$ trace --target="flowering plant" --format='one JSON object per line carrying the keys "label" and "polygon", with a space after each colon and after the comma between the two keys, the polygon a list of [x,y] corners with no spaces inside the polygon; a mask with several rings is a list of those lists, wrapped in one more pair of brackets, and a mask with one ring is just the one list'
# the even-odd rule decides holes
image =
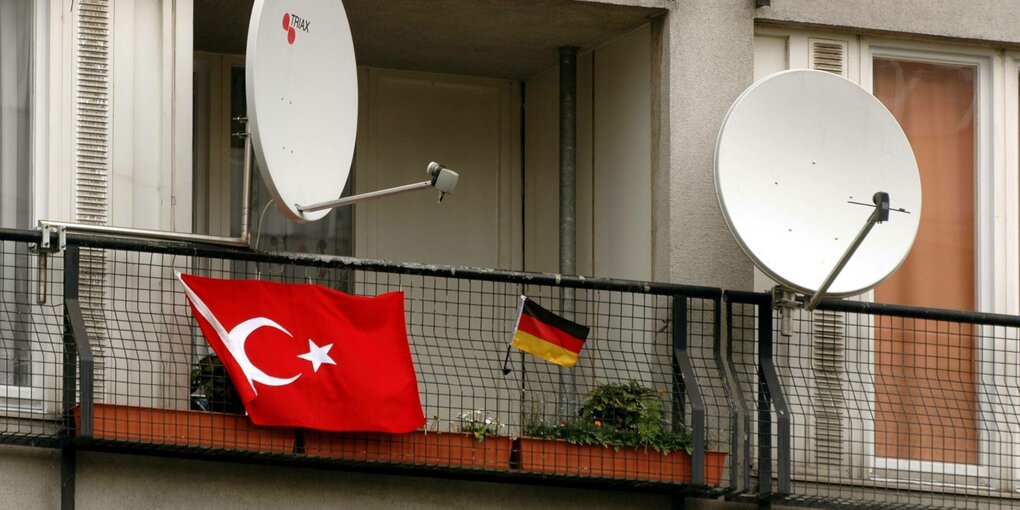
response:
{"label": "flowering plant", "polygon": [[533,418],[526,423],[525,434],[534,437],[545,437],[563,439],[573,444],[590,445],[599,445],[616,449],[623,447],[641,447],[650,448],[665,454],[680,450],[690,452],[692,444],[689,433],[683,430],[676,432],[669,430],[669,424],[664,415],[662,403],[663,392],[647,388],[634,381],[624,384],[613,383],[596,386],[588,395],[580,408],[576,419],[550,425]]}
{"label": "flowering plant", "polygon": [[462,412],[458,415],[460,432],[469,433],[473,434],[478,441],[482,441],[487,437],[499,435],[500,430],[506,427],[500,421],[490,413],[480,409],[476,409]]}

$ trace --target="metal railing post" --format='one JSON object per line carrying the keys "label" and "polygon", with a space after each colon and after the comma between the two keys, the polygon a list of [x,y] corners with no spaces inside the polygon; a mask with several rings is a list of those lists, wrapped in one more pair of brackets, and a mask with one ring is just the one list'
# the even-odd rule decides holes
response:
{"label": "metal railing post", "polygon": [[733,357],[733,302],[724,298],[726,310],[726,345],[724,374],[728,373],[734,382],[736,407],[731,422],[731,441],[733,453],[731,460],[731,483],[741,490],[750,490],[750,476],[751,441],[749,435],[752,428],[752,417],[749,411]]}
{"label": "metal railing post", "polygon": [[[730,409],[731,443],[731,452],[732,450],[729,485],[732,490],[737,484],[737,465],[739,437],[740,418],[742,411],[740,406],[743,402],[735,374],[730,374],[728,362],[732,363],[728,350],[724,355],[722,343],[722,297],[712,300],[713,308],[713,331],[712,346],[715,365],[724,385],[728,405]],[[729,330],[730,319],[727,315],[727,338],[729,338]]]}
{"label": "metal railing post", "polygon": [[778,438],[777,445],[777,476],[776,493],[785,494],[790,492],[790,460],[791,456],[790,431],[790,413],[782,389],[774,361],[773,336],[773,305],[771,295],[766,295],[764,300],[758,304],[758,367],[759,385],[758,400],[759,422],[759,491],[766,496],[772,496],[772,431],[771,408],[774,407],[777,417]]}
{"label": "metal railing post", "polygon": [[[675,370],[679,371],[674,380],[679,379],[683,389],[690,401],[692,416],[692,454],[691,483],[695,485],[705,485],[705,404],[688,351],[687,332],[688,313],[687,304],[687,297],[682,295],[675,295],[672,299],[672,323],[673,327],[672,338]],[[683,395],[678,395],[674,398],[683,398]],[[678,425],[674,419],[674,426]]]}
{"label": "metal railing post", "polygon": [[758,421],[758,472],[759,482],[758,493],[768,496],[772,491],[772,439],[771,398],[765,365],[766,361],[771,364],[772,350],[772,309],[771,304],[758,304],[758,388],[757,399]]}
{"label": "metal railing post", "polygon": [[[76,403],[76,389],[79,396],[78,400],[80,424],[77,437],[91,437],[93,428],[94,391],[93,372],[94,362],[90,344],[79,301],[80,247],[71,245],[64,252],[64,359],[63,403],[65,411],[69,411]],[[75,359],[77,359],[77,368],[78,384],[76,385],[76,374]]]}
{"label": "metal railing post", "polygon": [[[79,302],[80,248],[75,245],[69,245],[64,252],[64,269],[63,287],[64,305],[62,407],[65,415],[65,442],[61,449],[61,509],[66,510],[73,510],[75,506],[76,447],[73,442],[75,436],[87,438],[92,437],[94,420],[93,379],[93,357]],[[73,408],[78,405],[78,424],[73,415]],[[44,235],[50,235],[44,230]]]}

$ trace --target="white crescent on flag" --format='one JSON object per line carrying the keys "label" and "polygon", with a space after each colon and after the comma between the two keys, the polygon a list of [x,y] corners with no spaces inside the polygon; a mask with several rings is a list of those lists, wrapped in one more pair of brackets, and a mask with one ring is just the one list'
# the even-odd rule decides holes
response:
{"label": "white crescent on flag", "polygon": [[208,307],[183,280],[179,271],[176,275],[183,286],[186,294],[193,303],[194,307],[213,328],[221,340],[244,373],[248,383],[257,395],[253,381],[269,386],[284,386],[292,383],[300,377],[301,373],[289,378],[280,378],[269,375],[253,364],[246,354],[245,345],[249,336],[260,327],[271,327],[293,337],[286,329],[270,319],[263,317],[257,317],[241,322],[228,332],[214,315]]}

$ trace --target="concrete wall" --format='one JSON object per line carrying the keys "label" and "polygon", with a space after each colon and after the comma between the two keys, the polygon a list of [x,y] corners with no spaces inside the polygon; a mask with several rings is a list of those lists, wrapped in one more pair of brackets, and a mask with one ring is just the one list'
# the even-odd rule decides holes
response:
{"label": "concrete wall", "polygon": [[7,446],[1,446],[0,452],[0,506],[27,510],[44,509],[54,509],[60,507],[60,463],[58,450]]}
{"label": "concrete wall", "polygon": [[[287,508],[291,510],[327,508],[348,509],[545,508],[600,510],[669,508],[669,498],[665,496],[609,491],[571,489],[367,474],[317,469],[277,467],[98,453],[80,453],[78,458],[76,506],[79,510],[131,508]],[[60,463],[58,450],[0,446],[0,507],[27,510],[59,508],[60,504]]]}
{"label": "concrete wall", "polygon": [[[369,474],[319,469],[268,466],[87,452],[78,454],[75,503],[78,510],[155,508],[276,509],[426,509],[470,508],[479,510],[511,508],[581,510],[670,509],[672,504],[669,496],[609,490],[594,490]],[[0,507],[24,510],[47,510],[61,507],[59,450],[4,446],[0,453]],[[685,508],[748,510],[754,506],[699,499],[687,499]]]}
{"label": "concrete wall", "polygon": [[733,289],[750,289],[753,282],[752,265],[740,249],[725,225],[716,197],[714,181],[714,147],[719,128],[730,105],[753,80],[754,3],[747,0],[691,0],[678,3],[662,22],[662,46],[659,65],[659,89],[652,99],[658,102],[659,119],[653,164],[653,279],[680,283],[707,285]]}
{"label": "concrete wall", "polygon": [[771,6],[758,9],[756,15],[759,20],[777,23],[844,28],[857,30],[993,42],[1013,46],[1020,45],[1020,25],[1016,24],[1020,16],[1020,4],[1014,0],[940,0],[935,2],[928,0],[845,0],[825,2],[814,0],[773,0]]}
{"label": "concrete wall", "polygon": [[612,509],[667,508],[668,497],[604,491],[574,490],[369,474],[299,468],[288,468],[103,454],[87,454],[79,458],[78,509],[149,508],[287,508],[291,510],[328,508],[345,509],[366,509],[530,508],[555,508],[585,510]]}

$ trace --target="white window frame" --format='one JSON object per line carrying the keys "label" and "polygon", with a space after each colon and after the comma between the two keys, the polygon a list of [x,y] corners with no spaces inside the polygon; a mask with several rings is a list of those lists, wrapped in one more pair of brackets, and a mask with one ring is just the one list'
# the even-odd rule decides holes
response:
{"label": "white window frame", "polygon": [[[1012,283],[1005,295],[1006,313],[1013,315],[1020,314],[1020,224],[1020,159],[1020,82],[1020,52],[1008,51],[1003,53],[1003,102],[1002,115],[1004,146],[1003,154],[1006,190],[1016,191],[1018,193],[1006,193],[1004,221],[1006,241],[1004,248],[1006,281]],[[1011,478],[1014,492],[1020,492],[1020,430],[1005,431],[1013,438],[1012,452],[1009,452],[1012,463]],[[1009,351],[1006,346],[1000,346],[1001,352],[1011,353],[1010,359],[1004,360],[1008,388],[1020,388],[1020,354]],[[1020,407],[1020,391],[1014,390],[1010,396],[1014,410]],[[1013,337],[1006,340],[1016,346],[1020,339]]]}
{"label": "white window frame", "polygon": [[[63,14],[70,11],[71,0],[56,2],[32,2],[32,88],[30,92],[32,132],[30,166],[30,225],[54,210],[66,210],[69,217],[70,198],[71,134],[70,126],[72,78],[69,66],[72,48],[69,30],[74,23]],[[61,411],[58,401],[62,337],[51,338],[37,330],[30,337],[30,382],[28,386],[0,385],[0,416],[45,419],[59,419]],[[33,282],[38,281],[38,271],[31,267],[29,274]],[[54,193],[56,186],[68,191],[66,201],[60,193]],[[51,281],[50,288],[59,284]]]}
{"label": "white window frame", "polygon": [[[76,93],[75,70],[78,13],[74,0],[33,1],[33,80],[32,100],[31,225],[43,220],[74,221]],[[163,49],[161,77],[164,81],[163,108],[160,120],[163,133],[160,160],[165,171],[160,177],[162,202],[166,204],[160,227],[169,230],[191,230],[191,80],[193,11],[191,3],[161,0]],[[36,333],[31,338],[30,384],[26,386],[0,385],[0,416],[48,419],[61,419],[62,336]],[[113,135],[117,131],[112,113],[129,87],[116,87],[111,83],[110,101],[111,113],[111,155],[120,150]],[[114,80],[118,52],[131,52],[130,43],[119,44],[114,36],[117,32],[115,26],[111,35],[110,78]],[[48,300],[59,306],[61,282],[50,282]],[[111,202],[115,191],[112,182],[118,170],[131,167],[111,165],[109,177]],[[130,17],[122,16],[121,23],[131,23]],[[38,281],[34,268],[31,273],[32,282]],[[130,143],[120,143],[124,150],[130,150]],[[116,12],[111,10],[111,20],[116,22]],[[119,6],[118,2],[111,2],[111,9]]]}
{"label": "white window frame", "polygon": [[[1005,310],[1005,258],[1002,253],[996,253],[995,247],[1003,244],[1005,203],[1005,165],[997,163],[1002,150],[1001,121],[992,113],[1002,111],[993,107],[1002,96],[999,74],[1002,68],[994,50],[961,47],[956,45],[937,45],[877,39],[861,39],[861,86],[872,92],[872,71],[875,58],[975,67],[977,79],[975,161],[975,228],[976,236],[975,257],[976,307],[978,311],[993,312]],[[990,441],[988,423],[995,423],[988,416],[990,402],[985,401],[987,393],[978,387],[978,461],[976,465],[955,463],[897,459],[877,456],[874,451],[874,422],[865,425],[866,456],[870,459],[870,479],[878,481],[920,483],[947,486],[993,488],[990,465],[992,446],[1001,443]],[[982,354],[995,351],[994,341],[981,334],[981,345],[977,346],[977,379],[979,385],[983,383],[982,374],[994,373],[992,363]],[[869,385],[867,402],[873,405],[875,398],[873,385]],[[873,338],[866,352],[874,353]],[[868,292],[868,300],[873,300],[873,292]]]}

